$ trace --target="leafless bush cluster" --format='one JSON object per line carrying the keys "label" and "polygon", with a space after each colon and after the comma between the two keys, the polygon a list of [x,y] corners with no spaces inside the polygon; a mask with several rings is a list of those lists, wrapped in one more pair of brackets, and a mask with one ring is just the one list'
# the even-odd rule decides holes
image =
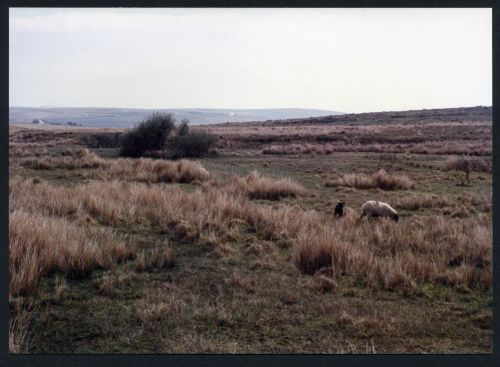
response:
{"label": "leafless bush cluster", "polygon": [[445,169],[448,170],[454,170],[459,184],[461,186],[465,185],[465,182],[470,185],[470,174],[473,172],[479,172],[492,173],[492,164],[491,160],[482,159],[463,156],[458,157],[454,157],[450,157],[446,162]]}

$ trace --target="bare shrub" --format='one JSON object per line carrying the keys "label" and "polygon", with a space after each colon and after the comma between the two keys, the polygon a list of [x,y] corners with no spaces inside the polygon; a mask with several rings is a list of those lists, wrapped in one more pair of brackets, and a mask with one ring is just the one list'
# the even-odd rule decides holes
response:
{"label": "bare shrub", "polygon": [[470,185],[470,174],[473,172],[479,172],[492,173],[492,165],[490,161],[484,159],[474,158],[463,156],[459,157],[455,156],[449,158],[446,162],[445,169],[449,171],[454,169],[456,177],[458,181],[458,185],[463,186],[465,185],[465,182]]}
{"label": "bare shrub", "polygon": [[377,172],[381,169],[387,170],[385,171],[390,172],[393,166],[397,159],[397,158],[396,154],[385,153],[381,153],[379,156],[379,160],[377,164]]}

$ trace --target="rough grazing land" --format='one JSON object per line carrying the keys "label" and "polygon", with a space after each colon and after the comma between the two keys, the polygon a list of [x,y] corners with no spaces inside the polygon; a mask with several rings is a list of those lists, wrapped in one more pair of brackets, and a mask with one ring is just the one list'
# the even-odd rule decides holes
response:
{"label": "rough grazing land", "polygon": [[[218,155],[196,161],[171,161],[117,158],[120,130],[41,128],[11,126],[9,135],[10,161],[10,321],[9,347],[12,352],[49,353],[491,353],[492,349],[492,243],[491,108],[477,108],[377,113],[247,124],[232,124],[198,127],[218,135]],[[361,203],[369,199],[385,201],[399,211],[400,221],[359,219]],[[481,161],[481,171],[470,173],[470,184],[462,185],[456,171],[446,169],[451,156],[466,154]],[[346,201],[345,217],[337,220],[333,215],[336,202]]]}

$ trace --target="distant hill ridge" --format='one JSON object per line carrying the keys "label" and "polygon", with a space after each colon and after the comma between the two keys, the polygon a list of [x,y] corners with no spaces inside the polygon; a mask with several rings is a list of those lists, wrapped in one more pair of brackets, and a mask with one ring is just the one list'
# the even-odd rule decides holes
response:
{"label": "distant hill ridge", "polygon": [[[475,107],[466,107],[435,109],[410,110],[402,111],[393,111],[375,112],[352,114],[346,114],[290,119],[283,119],[271,121],[251,122],[245,124],[266,125],[270,124],[278,125],[324,124],[355,125],[384,124],[404,124],[427,123],[441,123],[445,122],[450,123],[458,123],[470,121],[479,122],[492,122],[492,106],[477,106]],[[228,123],[225,125],[230,125],[233,123]]]}
{"label": "distant hill ridge", "polygon": [[262,121],[269,120],[315,117],[340,114],[334,111],[312,109],[290,108],[260,109],[143,109],[121,108],[75,108],[39,107],[9,107],[9,122],[21,122],[28,123],[36,119],[46,120],[50,124],[66,124],[70,122],[90,127],[124,128],[131,127],[136,123],[142,120],[155,111],[171,113],[179,120],[188,119],[192,125],[232,122]]}

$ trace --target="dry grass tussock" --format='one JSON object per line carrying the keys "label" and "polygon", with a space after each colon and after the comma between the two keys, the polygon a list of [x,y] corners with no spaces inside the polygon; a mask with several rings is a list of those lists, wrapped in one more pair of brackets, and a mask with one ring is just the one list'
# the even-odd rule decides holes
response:
{"label": "dry grass tussock", "polygon": [[440,196],[435,194],[411,194],[398,199],[396,204],[396,208],[412,210],[416,210],[420,208],[438,208],[449,207],[454,206],[455,203],[449,198],[444,196]]}
{"label": "dry grass tussock", "polygon": [[119,178],[130,179],[145,182],[155,183],[164,182],[169,183],[178,182],[189,183],[195,181],[202,181],[207,180],[210,176],[208,171],[198,162],[186,160],[173,161],[148,159],[144,158],[136,159],[124,158],[112,160],[103,159],[86,149],[82,149],[75,152],[73,155],[65,157],[57,157],[47,156],[40,158],[29,158],[23,159],[19,162],[23,167],[40,170],[65,169],[71,170],[78,169],[89,169],[87,176],[94,178],[106,179]]}
{"label": "dry grass tussock", "polygon": [[135,267],[136,271],[142,272],[146,271],[151,272],[169,268],[173,267],[175,264],[175,258],[173,252],[171,248],[167,243],[162,247],[156,247],[148,251],[142,250],[137,256],[135,263]]}
{"label": "dry grass tussock", "polygon": [[471,181],[470,173],[474,172],[481,172],[491,174],[492,172],[492,159],[485,159],[475,158],[464,156],[458,157],[454,156],[447,159],[444,169],[449,171],[454,170],[460,186],[464,186],[466,181],[469,185]]}
{"label": "dry grass tussock", "polygon": [[201,241],[217,244],[232,240],[239,237],[239,224],[245,224],[254,228],[263,239],[271,239],[278,235],[294,235],[302,226],[301,221],[308,211],[302,217],[293,215],[297,208],[289,207],[277,209],[252,203],[245,195],[219,190],[209,186],[204,186],[189,194],[178,187],[165,185],[149,186],[144,184],[115,181],[108,182],[94,181],[71,188],[51,185],[44,181],[35,184],[32,180],[13,177],[10,181],[11,208],[29,207],[45,215],[66,218],[84,223],[95,220],[107,225],[118,225],[132,223],[147,223],[172,229],[178,239],[186,242]]}
{"label": "dry grass tussock", "polygon": [[184,183],[190,183],[194,181],[204,181],[209,179],[210,175],[208,171],[198,162],[186,160],[173,161],[163,160],[156,160],[144,158],[136,159],[128,159],[122,158],[113,161],[113,163],[104,170],[98,171],[96,177],[105,179],[120,178],[132,178],[137,181],[155,183],[163,182],[166,183],[173,183],[177,182]]}
{"label": "dry grass tussock", "polygon": [[246,177],[233,177],[231,184],[231,190],[248,195],[251,199],[261,199],[278,200],[283,197],[295,197],[305,194],[305,189],[300,185],[294,182],[289,178],[283,178],[275,179],[263,176],[256,171],[254,171]]}
{"label": "dry grass tussock", "polygon": [[117,238],[111,230],[92,227],[83,227],[66,219],[49,217],[42,214],[21,209],[15,209],[10,212],[9,225],[10,240],[9,245],[10,294],[14,296],[32,293],[36,290],[40,277],[58,271],[69,277],[81,277],[86,276],[93,270],[97,268],[111,268],[120,260],[130,258],[134,253],[133,248]]}
{"label": "dry grass tussock", "polygon": [[491,196],[474,194],[463,192],[453,198],[446,196],[434,194],[411,194],[398,199],[395,206],[397,209],[417,210],[421,208],[440,208],[443,215],[444,214],[451,214],[455,209],[462,210],[462,209],[468,212],[474,212],[474,205],[484,212],[491,212],[492,204]]}
{"label": "dry grass tussock", "polygon": [[328,182],[324,185],[331,187],[342,186],[353,187],[360,189],[366,189],[379,188],[383,190],[410,189],[414,187],[414,184],[411,179],[404,175],[399,175],[389,174],[384,170],[380,170],[372,175],[368,175],[363,173],[353,173],[345,174],[341,177],[331,182]]}
{"label": "dry grass tussock", "polygon": [[9,353],[28,353],[31,346],[32,339],[30,334],[29,327],[32,321],[34,312],[32,303],[23,306],[18,302],[12,302],[14,310],[14,312],[9,321]]}
{"label": "dry grass tussock", "polygon": [[452,154],[478,156],[491,156],[492,152],[492,145],[491,140],[484,140],[470,141],[466,140],[438,142],[430,141],[418,143],[387,142],[371,143],[364,143],[362,144],[344,139],[340,139],[332,143],[297,143],[277,145],[272,145],[262,149],[262,154],[273,155],[308,154],[328,155],[337,152],[371,152],[400,153],[427,154],[448,155]]}
{"label": "dry grass tussock", "polygon": [[252,228],[259,240],[276,240],[293,246],[294,260],[298,268],[306,273],[313,273],[323,267],[331,266],[336,276],[348,275],[374,289],[412,289],[417,284],[428,282],[437,282],[459,287],[474,287],[490,289],[492,280],[491,254],[492,248],[491,217],[483,214],[461,218],[454,218],[439,216],[411,217],[397,224],[386,220],[372,221],[358,221],[358,213],[348,212],[345,218],[334,222],[327,214],[311,211],[306,211],[294,206],[283,206],[275,208],[254,203],[242,194],[205,185],[192,192],[186,192],[174,186],[149,186],[139,183],[93,181],[72,189],[53,186],[43,182],[34,185],[31,180],[12,178],[10,190],[17,198],[12,209],[16,211],[16,205],[28,205],[38,212],[56,217],[75,218],[88,216],[104,224],[115,225],[136,222],[153,224],[172,230],[179,240],[187,243],[196,241],[214,246],[227,246],[240,240],[244,234],[242,229]]}
{"label": "dry grass tussock", "polygon": [[416,285],[428,282],[435,282],[458,287],[490,289],[492,285],[492,237],[491,220],[486,216],[472,217],[461,219],[446,218],[441,216],[410,217],[400,224],[385,220],[371,222],[367,221],[358,222],[356,216],[351,213],[345,219],[321,227],[315,232],[300,232],[294,250],[294,260],[298,268],[304,272],[311,274],[324,267],[331,266],[336,276],[350,275],[357,281],[375,289],[401,289],[405,291],[413,291]]}
{"label": "dry grass tussock", "polygon": [[91,169],[106,168],[110,165],[109,161],[101,158],[85,149],[82,149],[75,152],[75,155],[61,157],[47,156],[26,158],[21,160],[20,163],[23,167],[38,170],[67,169],[67,170],[84,169]]}

